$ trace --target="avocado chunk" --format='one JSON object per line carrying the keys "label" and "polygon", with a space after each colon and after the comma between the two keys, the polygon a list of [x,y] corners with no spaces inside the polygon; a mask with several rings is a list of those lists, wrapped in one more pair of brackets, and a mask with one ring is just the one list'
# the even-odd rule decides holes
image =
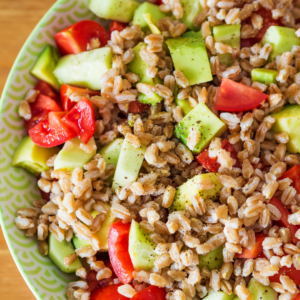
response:
{"label": "avocado chunk", "polygon": [[205,267],[206,267],[210,270],[213,270],[220,269],[223,263],[223,246],[221,246],[216,249],[209,252],[208,254],[204,255],[199,255],[199,263],[198,267],[201,269]]}
{"label": "avocado chunk", "polygon": [[[133,48],[134,54],[134,58],[128,66],[128,72],[132,72],[138,75],[141,83],[146,83],[154,86],[156,84],[161,82],[158,76],[155,76],[155,78],[151,78],[146,75],[146,69],[150,66],[144,62],[141,57],[139,53],[142,49],[147,47],[146,43],[142,42],[141,41],[138,45]],[[160,102],[161,102],[162,98],[157,94],[154,92],[151,96],[143,94],[144,93],[139,93],[138,98],[138,99],[141,103],[154,105]]]}
{"label": "avocado chunk", "polygon": [[200,29],[200,25],[199,27],[194,26],[193,23],[194,18],[203,10],[199,0],[180,0],[180,2],[182,6],[183,12],[183,16],[180,21],[186,25],[188,29],[193,30],[198,30]]}
{"label": "avocado chunk", "polygon": [[[83,143],[78,137],[76,137],[66,142],[63,147],[59,152],[54,162],[54,169],[67,169],[72,171],[75,167],[78,167],[83,168],[83,165],[87,163],[95,156],[96,152],[96,150],[91,153],[87,153],[83,150],[80,148],[80,144]],[[87,145],[95,145],[95,141],[93,137],[89,140],[89,141]]]}
{"label": "avocado chunk", "polygon": [[277,56],[282,54],[287,51],[291,51],[293,46],[296,45],[300,45],[300,39],[296,36],[295,31],[295,29],[286,27],[276,26],[270,26],[266,32],[262,40],[262,44],[264,45],[269,42],[272,46],[272,51],[269,57],[269,60],[274,60]]}
{"label": "avocado chunk", "polygon": [[170,51],[173,61],[175,69],[182,72],[188,80],[190,85],[193,85],[210,81],[212,80],[212,75],[209,61],[206,49],[205,44],[199,37],[180,37],[182,38],[171,39],[167,40],[166,43]]}
{"label": "avocado chunk", "polygon": [[[215,41],[216,42],[220,42],[229,45],[233,48],[240,49],[240,33],[241,25],[239,24],[236,24],[232,25],[224,25],[214,26],[213,29],[213,34]],[[227,53],[223,54],[218,54],[221,63],[225,64],[228,68],[233,62],[233,60],[230,53]]]}
{"label": "avocado chunk", "polygon": [[[112,213],[108,204],[105,205],[108,207],[109,211],[106,216],[106,217],[103,222],[100,229],[96,234],[97,234],[100,240],[101,246],[101,252],[107,252],[108,250],[108,238],[110,229],[113,223],[117,221],[118,220]],[[77,236],[73,236],[73,243],[76,249],[80,248],[81,247],[85,247],[90,246],[90,245],[89,241],[84,240],[80,240]],[[94,219],[99,213],[96,210],[93,210],[91,213]]]}
{"label": "avocado chunk", "polygon": [[202,41],[203,39],[202,32],[201,30],[196,32],[194,31],[189,31],[184,33],[181,37],[196,37],[201,38]]}
{"label": "avocado chunk", "polygon": [[177,84],[175,82],[174,95],[174,100],[176,105],[181,107],[182,108],[183,116],[187,115],[193,108],[191,106],[188,100],[189,99],[183,99],[179,100],[178,98],[179,88]]}
{"label": "avocado chunk", "polygon": [[164,13],[160,11],[159,6],[152,4],[148,2],[144,2],[135,10],[132,23],[134,25],[140,25],[142,30],[144,31],[149,30],[148,24],[144,18],[143,14],[147,14],[147,13],[151,14],[153,19],[154,19],[155,23],[160,19],[165,17],[168,16]]}
{"label": "avocado chunk", "polygon": [[50,169],[46,164],[47,160],[59,152],[59,147],[48,148],[44,148],[37,145],[33,143],[29,135],[22,140],[14,154],[12,161],[12,167],[19,167],[24,169],[36,175],[42,172]]}
{"label": "avocado chunk", "polygon": [[205,300],[233,300],[236,296],[232,291],[231,295],[229,295],[225,294],[227,293],[221,292],[210,291],[208,295],[204,298],[202,299]]}
{"label": "avocado chunk", "polygon": [[203,103],[200,103],[190,111],[178,124],[175,130],[175,136],[181,140],[187,146],[187,140],[189,135],[189,131],[191,127],[197,129],[200,133],[200,139],[196,146],[192,150],[194,154],[200,153],[203,149],[207,147],[210,141],[216,136],[221,136],[225,132],[226,128],[225,123],[221,121],[218,117],[213,114],[207,106]]}
{"label": "avocado chunk", "polygon": [[275,118],[275,123],[272,128],[273,133],[287,132],[289,136],[289,142],[285,145],[287,145],[287,151],[294,153],[300,153],[300,137],[299,133],[300,123],[300,107],[297,103],[293,105],[287,105],[279,112],[271,114],[272,117]]}
{"label": "avocado chunk", "polygon": [[60,85],[56,78],[53,74],[53,72],[59,60],[60,56],[59,52],[58,51],[54,46],[48,45],[46,47],[40,55],[34,66],[31,71],[31,74],[38,78],[38,79],[42,80],[46,82],[59,92],[60,89]]}
{"label": "avocado chunk", "polygon": [[251,78],[252,82],[258,82],[262,83],[266,85],[270,85],[272,83],[276,84],[276,77],[278,73],[278,71],[276,70],[261,68],[256,68],[258,69],[253,69],[251,72]]}
{"label": "avocado chunk", "polygon": [[55,263],[60,270],[66,273],[73,273],[79,268],[83,266],[78,258],[69,266],[64,265],[64,258],[69,255],[75,253],[74,246],[73,248],[72,242],[68,242],[65,240],[61,241],[63,242],[58,241],[52,233],[50,233],[49,236],[49,256],[51,260]]}
{"label": "avocado chunk", "polygon": [[253,296],[253,300],[274,300],[278,299],[277,297],[277,293],[274,289],[269,286],[265,286],[259,283],[253,278],[252,278],[249,283],[248,285],[248,289],[252,295]]}
{"label": "avocado chunk", "polygon": [[129,236],[129,254],[133,265],[136,270],[143,270],[147,271],[151,270],[154,266],[154,262],[157,255],[154,251],[156,247],[156,245],[152,240],[147,232],[134,220],[132,220]]}
{"label": "avocado chunk", "polygon": [[[192,204],[192,198],[194,195],[198,195],[204,199],[204,200],[208,199],[217,200],[220,194],[222,188],[222,184],[217,180],[218,174],[216,173],[208,173],[204,174],[200,174],[190,179],[179,187],[176,192],[174,200],[172,205],[170,209],[173,210],[185,210],[185,204]],[[213,189],[209,190],[200,190],[196,183],[202,179],[210,179],[214,185],[215,185]]]}
{"label": "avocado chunk", "polygon": [[124,142],[123,142],[119,159],[117,164],[112,186],[113,190],[120,188],[131,182],[135,182],[138,177],[139,172],[143,162],[146,150],[146,146],[142,145],[142,146],[138,148],[134,148],[129,142],[128,138],[125,138]]}
{"label": "avocado chunk", "polygon": [[99,90],[103,87],[100,81],[101,76],[109,70],[112,66],[112,53],[111,48],[107,47],[101,48],[76,54],[67,55],[61,58],[58,63],[54,71],[54,74],[59,82],[59,83],[64,84],[68,84],[80,86],[88,88],[95,90]]}
{"label": "avocado chunk", "polygon": [[119,158],[122,146],[124,139],[122,138],[117,138],[112,142],[107,145],[106,145],[99,150],[99,154],[103,157],[107,164],[111,163],[112,164],[115,166],[116,166]]}
{"label": "avocado chunk", "polygon": [[89,8],[93,13],[99,17],[106,19],[110,19],[126,23],[131,21],[133,17],[134,11],[139,7],[140,3],[134,0],[90,0],[89,3]]}

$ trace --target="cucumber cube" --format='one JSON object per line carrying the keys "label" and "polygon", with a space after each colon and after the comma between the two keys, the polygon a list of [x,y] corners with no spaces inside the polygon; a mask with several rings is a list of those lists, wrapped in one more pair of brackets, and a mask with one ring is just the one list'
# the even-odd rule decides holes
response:
{"label": "cucumber cube", "polygon": [[272,83],[276,84],[276,77],[279,71],[275,70],[261,68],[257,68],[259,69],[253,69],[251,73],[251,78],[252,82],[259,82],[264,84],[269,85]]}
{"label": "cucumber cube", "polygon": [[90,0],[89,4],[89,8],[93,13],[99,17],[106,19],[110,19],[126,23],[131,21],[133,17],[134,11],[138,8],[140,4],[138,1],[132,0]]}
{"label": "cucumber cube", "polygon": [[[241,25],[239,24],[235,24],[233,25],[221,25],[213,27],[213,34],[215,41],[216,42],[220,42],[229,45],[233,48],[240,49],[240,33]],[[233,62],[232,58],[230,53],[226,53],[224,54],[218,54],[221,63],[225,64],[228,68]]]}
{"label": "cucumber cube", "polygon": [[53,72],[59,60],[60,56],[60,55],[57,49],[51,45],[47,45],[46,47],[41,54],[38,59],[31,71],[31,74],[38,78],[38,79],[42,80],[46,82],[59,92],[60,89],[60,85],[57,80],[53,74]]}
{"label": "cucumber cube", "polygon": [[193,25],[193,21],[194,19],[203,9],[201,5],[199,0],[180,0],[183,10],[183,17],[181,18],[181,22],[185,24],[190,30],[199,30],[201,26],[197,26],[199,27]]}
{"label": "cucumber cube", "polygon": [[206,49],[205,44],[199,37],[182,37],[180,38],[167,40],[166,43],[169,48],[173,61],[176,70],[178,70],[182,72],[188,80],[190,85],[193,85],[210,81],[212,80],[212,75],[209,61]]}
{"label": "cucumber cube", "polygon": [[196,146],[192,150],[195,155],[199,153],[206,148],[212,139],[216,136],[221,136],[226,129],[225,123],[221,121],[218,117],[214,115],[211,111],[205,104],[200,102],[197,106],[192,109],[181,121],[177,126],[175,130],[175,136],[181,140],[186,146],[190,128],[193,127],[200,132],[200,139]]}
{"label": "cucumber cube", "polygon": [[272,51],[269,57],[269,60],[274,60],[277,56],[282,54],[287,51],[291,51],[294,45],[300,45],[300,39],[296,36],[295,31],[295,29],[291,28],[284,27],[278,26],[270,26],[266,32],[262,40],[262,44],[264,45],[268,43],[272,45]]}
{"label": "cucumber cube", "polygon": [[61,84],[68,84],[80,86],[88,88],[95,90],[99,90],[103,87],[100,81],[101,76],[109,70],[112,66],[112,53],[111,48],[107,47],[101,48],[76,54],[67,55],[61,58],[58,63],[53,73]]}
{"label": "cucumber cube", "polygon": [[167,16],[166,14],[160,11],[159,6],[152,4],[148,2],[145,2],[142,4],[135,10],[132,23],[134,25],[140,25],[142,30],[149,30],[148,24],[144,18],[143,14],[145,14],[150,13],[152,16],[155,22],[155,24],[158,20]]}

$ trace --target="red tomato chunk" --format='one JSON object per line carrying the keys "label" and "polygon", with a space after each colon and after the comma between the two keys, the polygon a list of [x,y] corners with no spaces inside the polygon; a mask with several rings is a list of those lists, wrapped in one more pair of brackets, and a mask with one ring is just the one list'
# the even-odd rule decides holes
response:
{"label": "red tomato chunk", "polygon": [[143,290],[136,293],[131,299],[132,300],[165,300],[166,296],[166,292],[165,289],[157,287],[158,286],[150,286],[147,288],[143,289]]}
{"label": "red tomato chunk", "polygon": [[128,249],[129,239],[129,235],[130,227],[131,223],[123,224],[121,220],[112,225],[109,234],[108,244],[110,260],[113,267],[115,273],[121,281],[125,284],[130,283],[133,277],[132,273],[134,270],[133,264],[132,264]]}
{"label": "red tomato chunk", "polygon": [[235,257],[238,258],[242,258],[253,259],[258,257],[261,255],[263,248],[262,244],[264,240],[267,236],[263,234],[256,234],[255,238],[256,240],[255,245],[252,249],[245,248],[244,247],[242,253],[236,253]]}
{"label": "red tomato chunk", "polygon": [[130,299],[118,293],[118,287],[119,287],[123,284],[118,284],[114,285],[111,285],[104,287],[101,288],[92,293],[91,296],[90,300],[125,300]]}
{"label": "red tomato chunk", "polygon": [[88,20],[84,20],[70,26],[55,35],[55,39],[57,46],[59,50],[62,55],[72,54],[76,54],[85,51],[87,51],[91,44],[91,39],[98,39],[100,43],[101,47],[105,46],[109,40],[109,36],[105,29],[101,25],[94,21]]}
{"label": "red tomato chunk", "polygon": [[235,82],[232,80],[225,78],[223,78],[221,83],[217,97],[216,104],[214,109],[228,112],[241,112],[251,110],[259,106],[262,102],[268,98],[268,95],[240,83]]}

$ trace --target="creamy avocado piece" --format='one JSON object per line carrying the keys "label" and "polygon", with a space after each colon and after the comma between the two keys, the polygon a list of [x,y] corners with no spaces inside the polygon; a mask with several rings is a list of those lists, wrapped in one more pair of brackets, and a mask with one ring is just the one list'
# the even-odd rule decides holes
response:
{"label": "creamy avocado piece", "polygon": [[167,16],[166,14],[160,11],[159,6],[152,4],[148,2],[144,2],[135,10],[132,23],[134,25],[140,25],[142,30],[144,31],[149,29],[148,25],[144,18],[143,14],[145,14],[150,13],[152,16],[155,22],[155,24],[158,20]]}
{"label": "creamy avocado piece", "polygon": [[99,17],[106,19],[110,19],[126,23],[131,21],[133,17],[135,10],[139,7],[140,3],[138,1],[132,0],[90,0],[89,3],[89,8],[93,13]]}
{"label": "creamy avocado piece", "polygon": [[[83,143],[78,137],[76,137],[66,142],[63,147],[59,152],[54,162],[54,169],[67,169],[72,171],[75,167],[78,167],[83,168],[83,165],[87,163],[95,156],[96,152],[96,150],[91,153],[86,152],[80,148],[80,144]],[[89,141],[87,145],[95,145],[95,141],[93,137],[89,140]]]}
{"label": "creamy avocado piece", "polygon": [[261,68],[256,68],[258,69],[253,69],[251,72],[251,78],[252,82],[258,82],[262,83],[266,85],[270,85],[272,83],[276,84],[276,77],[278,73],[278,71],[276,70]]}
{"label": "creamy avocado piece", "polygon": [[28,171],[36,175],[41,172],[46,171],[50,169],[46,164],[47,160],[59,152],[59,147],[48,148],[44,148],[37,145],[33,143],[29,135],[22,140],[14,154],[12,161],[12,167],[18,167],[23,168]]}
{"label": "creamy avocado piece", "polygon": [[180,0],[180,2],[182,6],[183,12],[183,17],[179,20],[186,25],[188,29],[192,30],[196,30],[196,31],[200,29],[200,26],[197,27],[193,25],[193,21],[195,18],[203,9],[201,5],[199,0]]}
{"label": "creamy avocado piece", "polygon": [[262,40],[262,45],[266,45],[264,44],[269,43],[272,45],[272,51],[269,57],[269,60],[273,60],[279,55],[283,54],[284,52],[291,51],[294,45],[300,45],[300,39],[296,36],[295,32],[295,29],[286,27],[278,26],[270,26],[266,32]]}
{"label": "creamy avocado piece", "polygon": [[117,165],[113,181],[112,187],[114,191],[119,188],[121,188],[127,184],[131,182],[135,182],[138,177],[139,172],[143,162],[146,150],[146,146],[142,145],[142,146],[138,148],[134,148],[126,137],[122,145],[121,151]]}
{"label": "creamy avocado piece", "polygon": [[[220,42],[229,45],[233,48],[238,49],[240,49],[240,33],[241,25],[239,24],[229,24],[231,25],[223,24],[225,25],[214,26],[213,29],[213,34],[215,42]],[[230,53],[227,53],[223,54],[218,54],[221,63],[225,64],[228,68],[233,62],[233,60]]]}
{"label": "creamy avocado piece", "polygon": [[[105,205],[108,207],[109,211],[106,216],[106,217],[101,226],[101,229],[97,232],[96,233],[98,236],[100,240],[101,246],[101,250],[99,251],[106,252],[108,251],[108,238],[110,229],[113,223],[114,223],[118,220],[112,213],[108,204]],[[73,236],[73,243],[76,249],[83,247],[90,246],[90,245],[89,241],[84,240],[80,240],[77,236]],[[94,209],[91,213],[92,217],[95,218],[99,213],[95,210]]]}
{"label": "creamy avocado piece", "polygon": [[122,146],[124,139],[122,138],[117,138],[112,142],[107,145],[106,145],[99,150],[99,154],[103,157],[107,164],[112,164],[115,166],[116,166],[119,158]]}
{"label": "creamy avocado piece", "polygon": [[233,293],[230,295],[225,294],[227,293],[221,292],[210,291],[208,295],[204,298],[202,299],[205,300],[232,300],[237,296]]}
{"label": "creamy avocado piece", "polygon": [[34,66],[31,71],[31,74],[38,78],[38,79],[42,80],[46,82],[59,92],[60,89],[60,85],[57,80],[53,74],[53,72],[59,60],[60,56],[60,55],[58,51],[54,46],[48,45],[46,47],[40,55]]}
{"label": "creamy avocado piece", "polygon": [[[217,180],[218,174],[216,173],[208,173],[204,174],[200,174],[190,179],[186,182],[180,186],[177,189],[173,203],[170,209],[171,211],[176,210],[185,210],[185,204],[192,204],[192,198],[194,195],[198,195],[204,199],[204,200],[208,199],[217,200],[220,194],[222,188],[222,184]],[[214,188],[209,190],[200,190],[196,183],[203,179],[210,179],[214,185]]]}
{"label": "creamy avocado piece", "polygon": [[293,105],[287,105],[279,112],[271,114],[272,117],[275,118],[275,123],[272,128],[273,133],[287,132],[289,136],[289,142],[285,145],[287,145],[287,150],[292,153],[300,153],[300,137],[299,133],[300,123],[300,107],[297,103]]}
{"label": "creamy avocado piece", "polygon": [[152,240],[147,232],[134,220],[132,220],[129,236],[129,247],[128,247],[131,260],[135,270],[143,270],[147,271],[151,270],[154,266],[154,262],[157,255],[154,251],[156,247],[156,245]]}
{"label": "creamy avocado piece", "polygon": [[166,41],[166,43],[170,51],[173,61],[175,69],[182,72],[188,80],[190,85],[193,85],[202,83],[207,82],[212,80],[212,75],[209,61],[205,44],[199,37],[182,37],[180,38],[170,39]]}
{"label": "creamy avocado piece", "polygon": [[[146,43],[142,42],[141,42],[133,48],[134,54],[134,59],[128,65],[128,72],[132,72],[138,75],[141,83],[146,83],[154,86],[155,84],[160,83],[161,83],[161,81],[158,76],[155,76],[155,78],[151,78],[146,75],[146,70],[149,66],[148,64],[143,61],[139,53],[142,49],[147,47]],[[141,103],[154,105],[161,101],[163,99],[158,94],[154,93],[150,96],[139,92],[138,99]]]}
{"label": "creamy avocado piece", "polygon": [[223,246],[221,246],[216,249],[212,251],[205,255],[199,255],[199,263],[198,267],[201,269],[205,267],[206,267],[210,270],[216,270],[220,269],[223,263]]}
{"label": "creamy avocado piece", "polygon": [[54,74],[59,82],[59,83],[64,84],[69,84],[89,88],[95,90],[100,90],[102,86],[100,79],[102,75],[112,68],[112,52],[110,47],[103,47],[98,49],[83,52],[76,54],[65,55],[59,60],[57,65],[54,71]]}
{"label": "creamy avocado piece", "polygon": [[221,136],[226,130],[226,124],[222,121],[214,114],[211,111],[205,104],[200,102],[197,106],[192,109],[177,125],[175,131],[175,136],[178,138],[187,146],[187,141],[189,134],[190,128],[196,128],[200,133],[200,139],[196,146],[192,150],[193,154],[197,154],[207,147],[211,140],[215,137]]}
{"label": "creamy avocado piece", "polygon": [[73,273],[79,268],[83,266],[78,258],[69,266],[64,265],[64,258],[69,255],[75,253],[75,250],[72,244],[72,242],[68,242],[65,240],[61,241],[63,242],[58,241],[52,233],[50,233],[49,236],[49,256],[51,260],[55,263],[60,270],[66,273]]}

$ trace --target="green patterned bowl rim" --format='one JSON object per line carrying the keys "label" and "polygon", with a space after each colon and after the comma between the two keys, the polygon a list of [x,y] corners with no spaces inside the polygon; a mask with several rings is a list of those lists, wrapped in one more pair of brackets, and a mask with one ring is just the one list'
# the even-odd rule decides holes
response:
{"label": "green patterned bowl rim", "polygon": [[[63,273],[56,268],[49,258],[38,257],[33,256],[38,254],[36,242],[29,238],[24,237],[14,224],[14,211],[19,207],[28,206],[29,200],[35,199],[39,198],[36,184],[32,177],[23,170],[19,170],[11,167],[11,160],[14,150],[26,132],[22,121],[17,114],[17,107],[18,103],[25,95],[27,90],[35,85],[35,79],[28,74],[39,52],[31,49],[40,48],[49,43],[54,44],[53,34],[75,22],[85,19],[99,20],[94,14],[89,11],[87,6],[88,0],[57,0],[36,26],[24,44],[15,61],[7,79],[0,102],[0,141],[1,145],[0,150],[0,222],[8,247],[19,270],[35,297],[40,300],[59,300],[66,299],[65,290],[68,281],[75,277]],[[100,19],[101,24],[107,28],[108,22]],[[23,244],[15,240],[22,235]],[[16,91],[16,95],[12,97],[12,90]],[[21,261],[21,252],[23,253],[22,257],[25,262]],[[26,184],[20,182],[24,179]],[[58,283],[60,287],[54,287]],[[21,87],[17,85],[21,83]],[[29,269],[32,267],[37,269]],[[42,270],[44,273],[40,274]],[[21,64],[25,61],[24,65]]]}

